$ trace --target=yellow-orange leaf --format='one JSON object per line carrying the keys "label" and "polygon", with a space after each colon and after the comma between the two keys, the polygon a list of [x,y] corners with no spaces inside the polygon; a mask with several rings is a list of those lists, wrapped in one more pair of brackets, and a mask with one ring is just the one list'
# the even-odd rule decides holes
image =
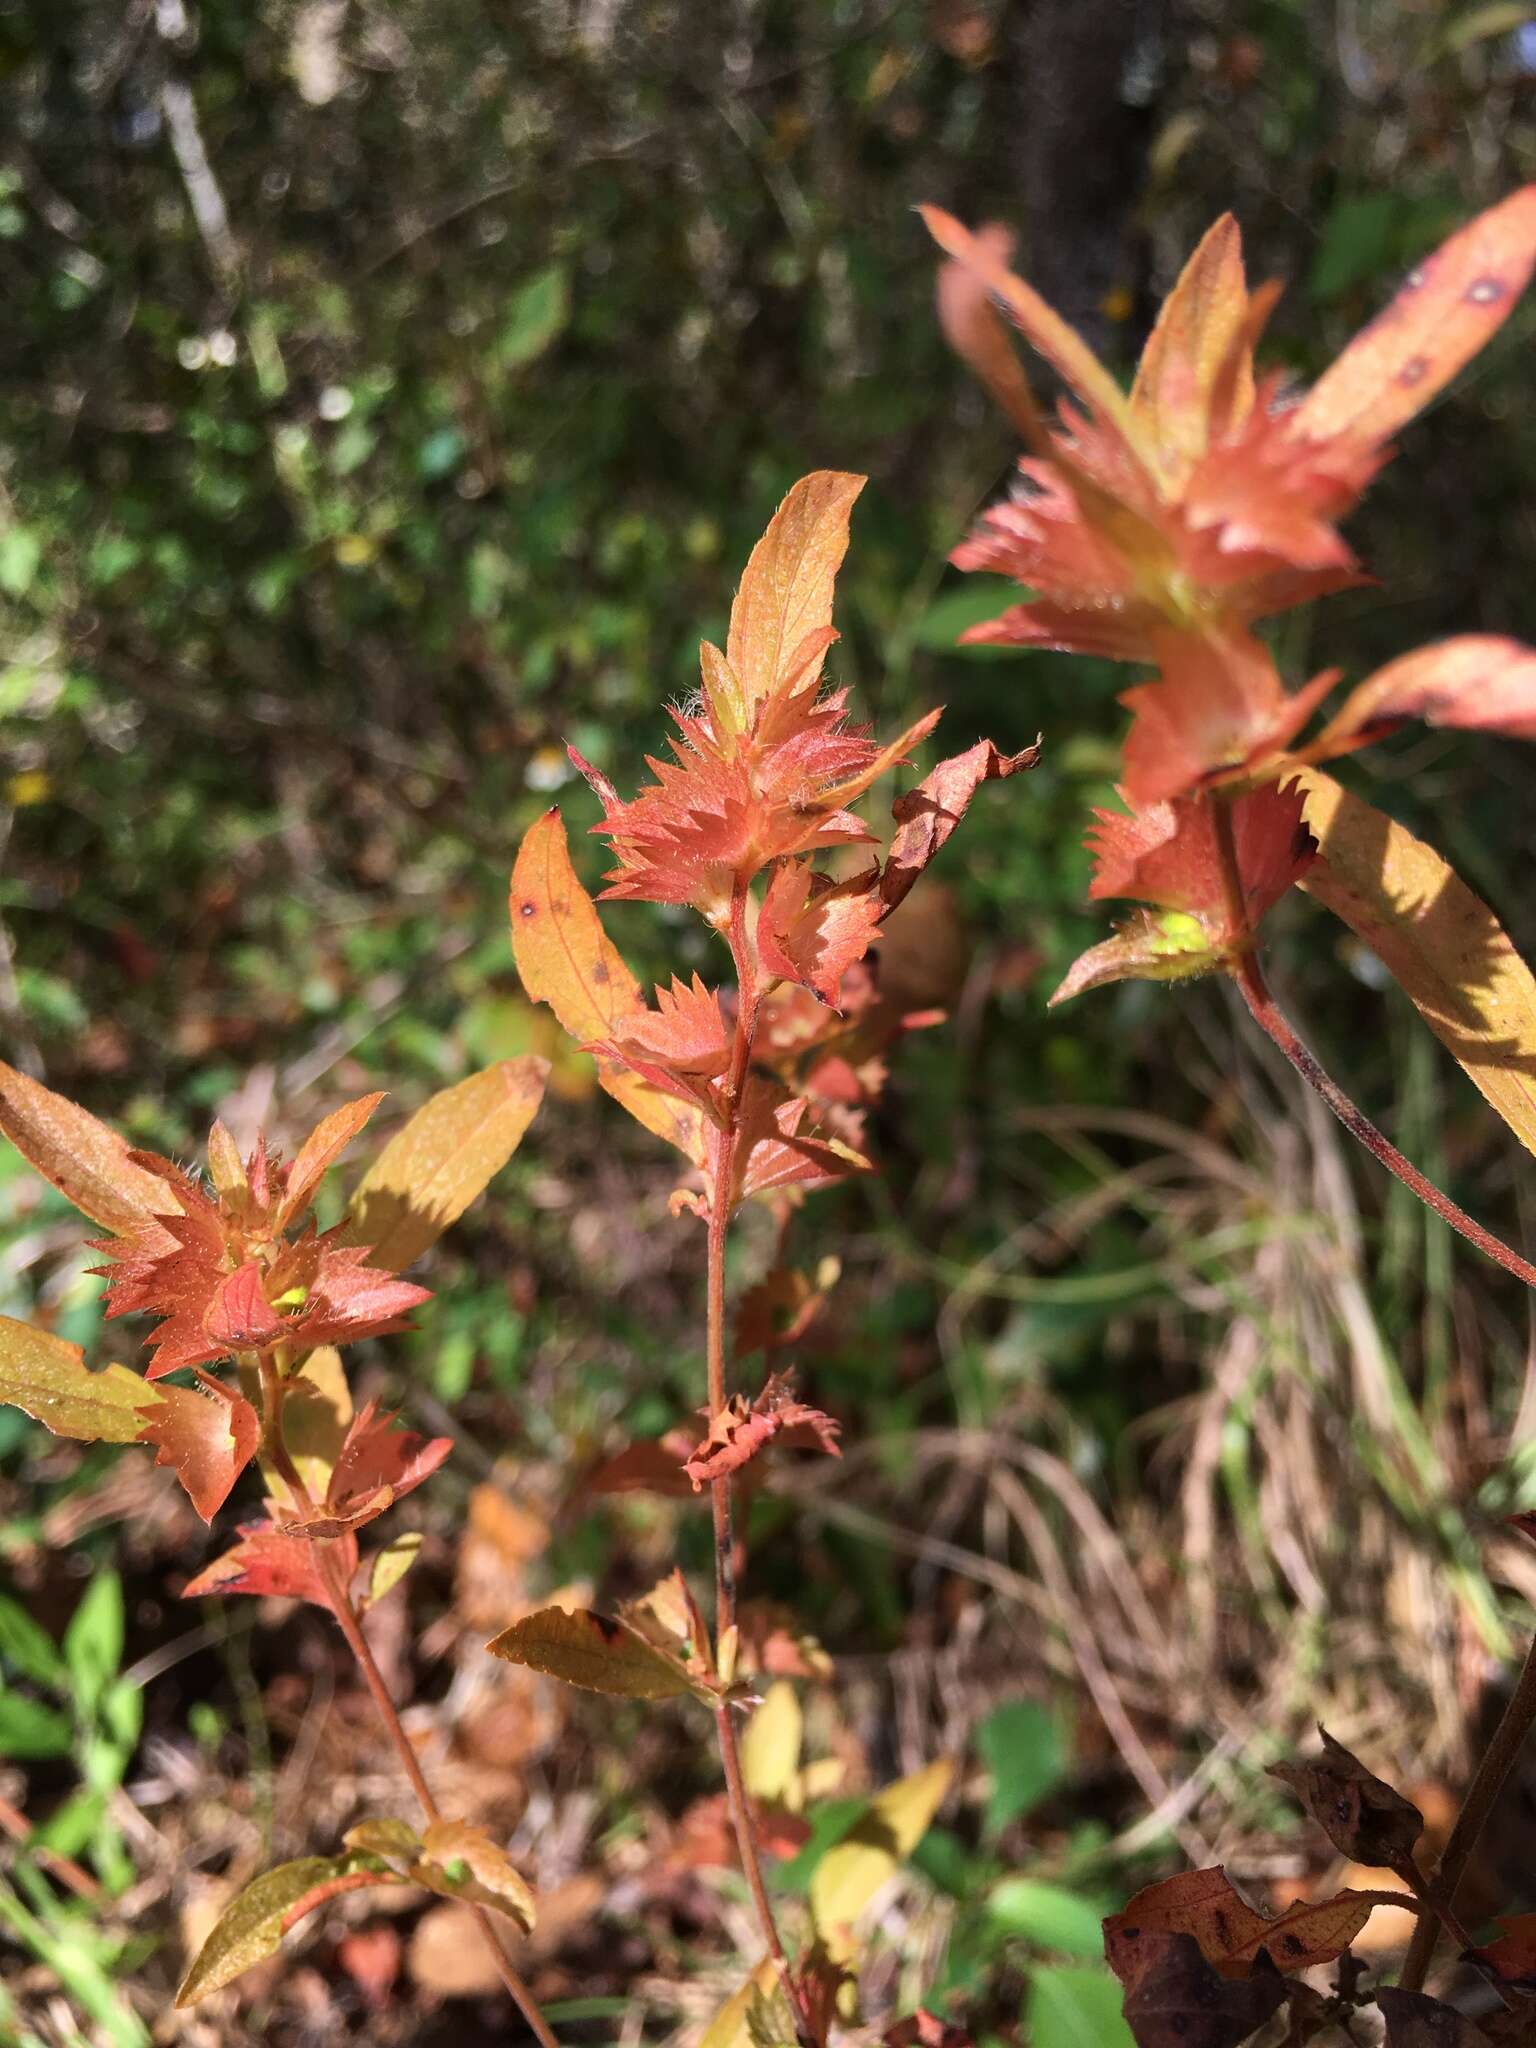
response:
{"label": "yellow-orange leaf", "polygon": [[1351,342],[1305,398],[1293,418],[1298,432],[1321,439],[1346,432],[1374,442],[1388,437],[1417,413],[1488,341],[1508,315],[1536,266],[1536,185],[1527,185],[1459,230],[1414,270],[1390,304]]}
{"label": "yellow-orange leaf", "polygon": [[370,1263],[397,1272],[425,1251],[468,1207],[513,1154],[540,1104],[549,1070],[547,1061],[529,1056],[501,1061],[432,1096],[397,1133],[367,1172],[351,1200],[351,1238],[371,1247]]}
{"label": "yellow-orange leaf", "polygon": [[835,1958],[842,1959],[852,1953],[851,1928],[918,1844],[942,1802],[953,1775],[953,1764],[943,1759],[882,1789],[850,1832],[823,1855],[811,1878],[810,1901],[815,1926]]}
{"label": "yellow-orange leaf", "polygon": [[1431,1027],[1526,1148],[1536,1154],[1536,980],[1493,914],[1432,847],[1319,771],[1307,770],[1302,777],[1306,798],[1305,818],[1322,852],[1300,885],[1342,919],[1377,954]]}
{"label": "yellow-orange leaf", "polygon": [[[1208,440],[1208,414],[1213,389],[1244,329],[1249,305],[1244,273],[1240,233],[1235,219],[1227,213],[1207,231],[1163,305],[1138,369],[1129,401],[1157,468],[1176,478],[1205,451]],[[1252,398],[1251,364],[1247,366],[1246,391],[1237,394],[1240,412]]]}
{"label": "yellow-orange leaf", "polygon": [[180,1205],[163,1182],[131,1161],[126,1141],[84,1109],[0,1061],[0,1129],[27,1161],[89,1218],[116,1235],[131,1230],[150,1216],[180,1213]]}
{"label": "yellow-orange leaf", "polygon": [[621,1620],[588,1611],[568,1612],[552,1605],[512,1625],[486,1645],[490,1653],[589,1690],[636,1699],[653,1700],[689,1695],[710,1698],[708,1689],[695,1683],[682,1664]]}
{"label": "yellow-orange leaf", "polygon": [[[639,986],[620,953],[605,934],[595,906],[571,865],[565,829],[558,810],[552,807],[530,829],[520,846],[512,876],[509,906],[513,949],[518,971],[529,998],[548,1004],[566,1031],[582,1045],[619,1036],[622,1019],[644,1008]],[[611,1060],[598,1060],[599,1077],[604,1088],[641,1123],[697,1163],[702,1163],[704,1146],[701,1117],[694,1107],[664,1094]]]}
{"label": "yellow-orange leaf", "polygon": [[1283,1974],[1335,1960],[1361,1930],[1374,1907],[1370,1896],[1347,1891],[1318,1902],[1297,1901],[1272,1921],[1260,1914],[1238,1895],[1221,1867],[1187,1872],[1145,1888],[1104,1924],[1106,1959],[1127,1990],[1134,1988],[1146,1966],[1139,1939],[1144,1934],[1187,1934],[1195,1940],[1204,1956],[1223,1976],[1246,1977],[1262,1948]]}
{"label": "yellow-orange leaf", "polygon": [[814,689],[826,649],[822,648],[807,667],[795,659],[808,637],[831,626],[835,577],[846,552],[851,508],[867,480],[855,474],[817,471],[799,481],[785,497],[748,561],[732,609],[726,656],[747,713],[798,668],[797,690]]}
{"label": "yellow-orange leaf", "polygon": [[75,1440],[129,1443],[137,1440],[148,1413],[156,1407],[159,1397],[156,1389],[121,1365],[112,1364],[95,1373],[87,1369],[81,1347],[7,1317],[0,1317],[0,1404],[16,1405],[54,1434]]}

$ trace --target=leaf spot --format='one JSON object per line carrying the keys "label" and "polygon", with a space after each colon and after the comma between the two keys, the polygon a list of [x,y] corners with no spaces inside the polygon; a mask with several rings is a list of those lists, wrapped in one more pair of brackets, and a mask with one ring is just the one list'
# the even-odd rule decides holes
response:
{"label": "leaf spot", "polygon": [[536,913],[536,904],[530,900],[524,900],[519,907],[519,913],[524,919],[533,917]]}
{"label": "leaf spot", "polygon": [[1502,279],[1489,275],[1475,280],[1467,289],[1464,296],[1469,304],[1483,306],[1495,304],[1506,295],[1506,287]]}
{"label": "leaf spot", "polygon": [[1400,385],[1410,388],[1421,382],[1428,372],[1430,367],[1428,357],[1416,356],[1407,361],[1398,372],[1397,381]]}

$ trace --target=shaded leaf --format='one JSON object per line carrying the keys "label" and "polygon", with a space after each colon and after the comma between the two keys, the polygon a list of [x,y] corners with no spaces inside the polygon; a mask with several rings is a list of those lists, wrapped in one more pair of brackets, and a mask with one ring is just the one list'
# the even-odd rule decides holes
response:
{"label": "shaded leaf", "polygon": [[82,1348],[8,1317],[0,1317],[0,1402],[19,1407],[54,1434],[78,1440],[129,1443],[138,1440],[146,1415],[158,1400],[157,1390],[123,1366],[112,1364],[95,1373],[86,1368]]}
{"label": "shaded leaf", "polygon": [[1501,1931],[1495,1941],[1468,1951],[1469,1957],[1506,1982],[1536,1983],[1536,1912],[1514,1916],[1499,1916],[1495,1923]]}
{"label": "shaded leaf", "polygon": [[486,1645],[492,1654],[592,1691],[646,1700],[692,1695],[711,1699],[709,1690],[695,1682],[682,1665],[624,1621],[589,1611],[570,1613],[552,1605],[512,1625]]}
{"label": "shaded leaf", "polygon": [[1114,1979],[1101,1969],[1050,1966],[1031,1969],[1025,2016],[1029,2048],[1133,2048],[1133,2038],[1122,2016],[1122,1993]]}
{"label": "shaded leaf", "polygon": [[74,1721],[67,1715],[21,1694],[0,1690],[0,1757],[22,1761],[42,1760],[70,1755],[75,1746]]}
{"label": "shaded leaf", "polygon": [[369,1247],[371,1264],[396,1273],[420,1256],[471,1204],[513,1155],[541,1102],[550,1066],[543,1059],[525,1057],[501,1061],[435,1094],[415,1112],[370,1167],[351,1199],[349,1238]]}
{"label": "shaded leaf", "polygon": [[1374,1994],[1385,2021],[1384,2048],[1487,2048],[1488,2036],[1471,2019],[1440,2000],[1423,1993],[1398,1987],[1385,1987]]}
{"label": "shaded leaf", "polygon": [[1536,981],[1493,914],[1430,846],[1318,770],[1303,772],[1307,822],[1319,842],[1321,857],[1303,878],[1302,887],[1340,918],[1376,953],[1432,1029],[1526,1148],[1536,1153]]}
{"label": "shaded leaf", "polygon": [[[938,320],[947,343],[985,387],[1029,445],[1039,445],[1045,429],[1025,371],[994,309],[990,288],[965,263],[951,259],[940,265],[936,289]],[[975,231],[975,244],[1005,267],[1013,254],[1014,236],[1005,226],[989,223]]]}
{"label": "shaded leaf", "polygon": [[[330,1611],[331,1601],[317,1561],[318,1542],[285,1534],[266,1522],[243,1527],[240,1541],[193,1578],[183,1590],[182,1598],[236,1594],[300,1598]],[[344,1584],[356,1573],[358,1559],[356,1538],[349,1533],[334,1540],[332,1552]]]}
{"label": "shaded leaf", "polygon": [[1010,1701],[993,1709],[977,1727],[975,1742],[992,1780],[986,1810],[986,1828],[994,1834],[1031,1809],[1061,1782],[1067,1767],[1059,1722],[1054,1714],[1040,1702]]}
{"label": "shaded leaf", "polygon": [[1414,1869],[1412,1851],[1425,1825],[1419,1810],[1371,1771],[1319,1726],[1324,1752],[1317,1758],[1268,1766],[1268,1774],[1290,1787],[1333,1845],[1354,1861],[1403,1873]]}
{"label": "shaded leaf", "polygon": [[[329,1488],[331,1476],[353,1419],[352,1397],[339,1351],[329,1344],[317,1347],[288,1380],[283,1409],[283,1432],[290,1456],[313,1497],[323,1500]],[[274,1486],[283,1485],[274,1475]]]}
{"label": "shaded leaf", "polygon": [[1369,742],[1409,719],[1420,719],[1431,725],[1488,731],[1528,740],[1536,738],[1536,650],[1506,636],[1463,635],[1420,648],[1392,662],[1358,685],[1316,741],[1307,746],[1308,758],[1323,759]]}
{"label": "shaded leaf", "polygon": [[347,1855],[298,1859],[269,1870],[238,1894],[224,1911],[204,1943],[180,1987],[175,2002],[178,2010],[191,2005],[227,1984],[278,1949],[285,1933],[302,1917],[340,1889],[401,1881],[371,1857]]}
{"label": "shaded leaf", "polygon": [[1004,779],[1037,766],[1041,751],[1040,740],[1012,755],[1003,755],[990,740],[982,740],[964,752],[942,761],[917,787],[896,799],[891,810],[898,829],[880,875],[880,891],[886,914],[904,899],[917,879],[960,822],[976,789],[986,780]]}
{"label": "shaded leaf", "polygon": [[[615,1037],[628,1017],[645,1008],[637,982],[602,928],[595,905],[572,868],[564,826],[557,808],[549,810],[528,830],[519,849],[511,879],[510,914],[513,950],[522,985],[532,1000],[548,1003],[565,1030],[583,1046]],[[653,1087],[610,1060],[598,1060],[599,1077],[605,1089],[650,1130],[700,1164],[704,1158],[700,1112]]]}
{"label": "shaded leaf", "polygon": [[765,1957],[738,1990],[720,2007],[699,2041],[698,2048],[754,2048],[749,2020],[755,2009],[779,2007],[777,2017],[788,2025],[787,2039],[793,2039],[793,2025],[781,1987],[779,1971],[772,1957]]}
{"label": "shaded leaf", "polygon": [[1286,1996],[1282,1979],[1270,1970],[1237,1982],[1212,1968],[1194,1937],[1179,1933],[1146,1934],[1143,1968],[1125,1998],[1124,2017],[1139,2048],[1237,2048],[1273,2016]]}
{"label": "shaded leaf", "polygon": [[0,1130],[26,1159],[85,1215],[116,1235],[144,1224],[148,1218],[179,1213],[180,1206],[163,1181],[133,1161],[126,1141],[84,1109],[0,1061]]}
{"label": "shaded leaf", "polygon": [[368,1606],[374,1605],[400,1584],[418,1559],[422,1545],[422,1532],[413,1530],[400,1533],[372,1557],[367,1595]]}

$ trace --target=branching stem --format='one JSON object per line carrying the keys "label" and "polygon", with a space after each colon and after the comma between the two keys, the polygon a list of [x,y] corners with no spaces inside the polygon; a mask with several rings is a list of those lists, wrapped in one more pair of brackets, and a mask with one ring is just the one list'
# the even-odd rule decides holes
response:
{"label": "branching stem", "polygon": [[[308,1548],[336,1621],[356,1663],[388,1737],[429,1825],[442,1817],[364,1632],[330,1539],[311,1538]],[[296,1504],[307,1510],[316,1503],[287,1449],[281,1418],[286,1385],[270,1351],[258,1355],[262,1397],[262,1456],[289,1489]],[[475,1904],[470,1907],[491,1952],[497,1974],[541,2048],[560,2048],[526,1982],[510,1963],[489,1912]]]}

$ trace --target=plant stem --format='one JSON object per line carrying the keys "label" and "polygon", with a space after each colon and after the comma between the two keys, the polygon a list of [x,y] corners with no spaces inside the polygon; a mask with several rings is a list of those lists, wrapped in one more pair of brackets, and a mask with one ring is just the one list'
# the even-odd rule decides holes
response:
{"label": "plant stem", "polygon": [[[724,1410],[728,1399],[725,1351],[725,1263],[746,1085],[756,1024],[758,1001],[755,955],[746,931],[747,888],[739,883],[733,893],[729,938],[738,983],[738,1003],[731,1062],[722,1094],[726,1121],[715,1133],[707,1238],[706,1348],[709,1410],[712,1417]],[[787,1957],[766,1890],[730,1705],[723,1702],[716,1708],[715,1720],[730,1813],[741,1863],[769,1954],[778,1968],[802,2040],[807,2040]],[[711,1481],[716,1593],[716,1669],[726,1639],[736,1626],[737,1554],[733,1523],[733,1480],[729,1472]]]}
{"label": "plant stem", "polygon": [[[378,1713],[428,1824],[441,1820],[441,1814],[370,1647],[325,1539],[311,1542],[311,1550],[337,1622],[359,1668]],[[541,2048],[560,2048],[529,1987],[505,1955],[500,1937],[487,1910],[477,1905],[470,1907],[491,1952],[498,1975]]]}
{"label": "plant stem", "polygon": [[1536,1267],[1479,1224],[1430,1181],[1376,1127],[1320,1065],[1273,1000],[1257,957],[1235,850],[1230,797],[1220,789],[1207,795],[1219,858],[1227,920],[1237,955],[1230,970],[1254,1020],[1354,1137],[1435,1214],[1495,1262],[1532,1287],[1536,1287]]}
{"label": "plant stem", "polygon": [[[1485,1826],[1536,1719],[1536,1642],[1534,1638],[1521,1675],[1474,1775],[1432,1881],[1440,1912],[1453,1915],[1458,1888]],[[1416,1928],[1399,1981],[1404,1988],[1421,1989],[1440,1933],[1440,1921],[1425,1915]]]}

